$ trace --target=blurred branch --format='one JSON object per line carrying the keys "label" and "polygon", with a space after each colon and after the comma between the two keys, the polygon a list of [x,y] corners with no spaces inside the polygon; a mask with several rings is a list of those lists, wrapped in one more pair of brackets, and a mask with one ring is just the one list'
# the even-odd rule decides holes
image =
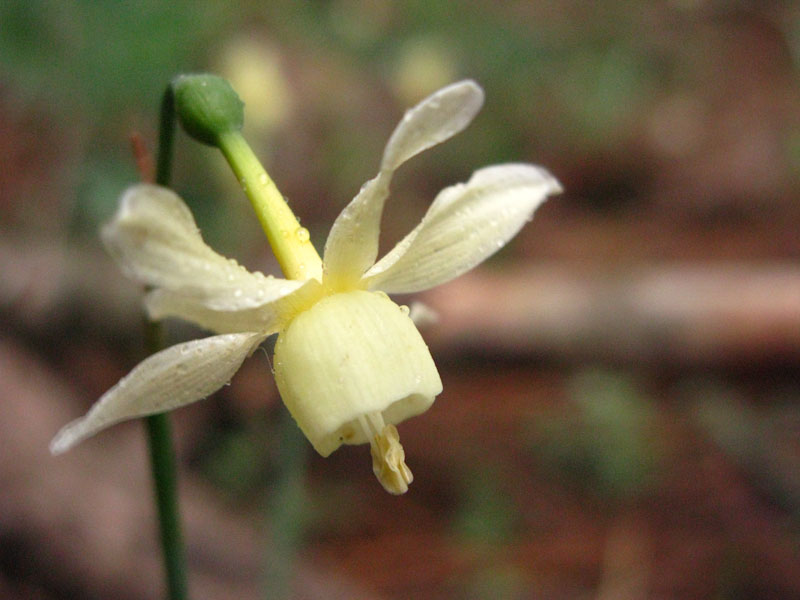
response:
{"label": "blurred branch", "polygon": [[120,275],[119,270],[109,257],[100,251],[100,246],[87,247],[69,246],[52,239],[6,236],[0,240],[0,272],[4,273],[0,281],[0,310],[12,314],[17,327],[36,331],[46,328],[50,330],[71,317],[76,310],[85,310],[105,326],[118,327],[125,325],[140,326],[142,313],[140,288]]}
{"label": "blurred branch", "polygon": [[631,362],[664,361],[681,364],[723,365],[744,362],[792,361],[800,357],[800,268],[781,264],[750,265],[725,263],[699,266],[672,265],[638,266],[623,272],[580,272],[557,265],[539,266],[494,273],[483,271],[474,272],[427,294],[426,299],[441,316],[441,322],[427,334],[437,350],[493,352],[515,355],[537,354]]}

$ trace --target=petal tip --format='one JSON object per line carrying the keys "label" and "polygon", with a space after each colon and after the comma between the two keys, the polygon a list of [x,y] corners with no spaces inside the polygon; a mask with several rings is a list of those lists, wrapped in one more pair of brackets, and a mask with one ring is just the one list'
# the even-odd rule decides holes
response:
{"label": "petal tip", "polygon": [[71,423],[61,429],[52,440],[49,445],[49,450],[52,456],[57,456],[63,454],[69,450],[80,441],[79,438],[72,433],[74,423]]}
{"label": "petal tip", "polygon": [[466,79],[454,83],[447,86],[440,91],[440,93],[453,92],[459,92],[469,94],[480,100],[482,104],[485,94],[483,88],[475,81],[471,79]]}
{"label": "petal tip", "polygon": [[556,177],[546,169],[540,168],[548,186],[547,195],[556,195],[560,194],[564,192],[564,188]]}

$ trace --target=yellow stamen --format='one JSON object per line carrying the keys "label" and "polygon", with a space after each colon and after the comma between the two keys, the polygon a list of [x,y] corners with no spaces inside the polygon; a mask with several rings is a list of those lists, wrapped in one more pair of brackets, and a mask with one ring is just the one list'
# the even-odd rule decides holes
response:
{"label": "yellow stamen", "polygon": [[371,454],[373,461],[373,472],[387,492],[397,495],[403,494],[408,490],[408,486],[413,480],[413,475],[405,462],[405,453],[399,441],[399,433],[394,425],[385,425],[381,412],[376,412],[358,416],[358,421],[370,442]]}

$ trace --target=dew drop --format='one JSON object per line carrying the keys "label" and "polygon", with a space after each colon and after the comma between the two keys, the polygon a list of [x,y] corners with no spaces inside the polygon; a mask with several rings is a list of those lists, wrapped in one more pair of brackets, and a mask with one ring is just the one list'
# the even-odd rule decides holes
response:
{"label": "dew drop", "polygon": [[264,186],[268,185],[269,179],[266,173],[261,173],[258,178],[259,183],[263,186]]}
{"label": "dew drop", "polygon": [[400,305],[399,308],[401,312],[405,315],[408,315],[410,312],[410,308],[406,305]]}
{"label": "dew drop", "polygon": [[233,293],[234,297],[238,298],[242,297],[243,293],[242,289],[236,288]]}
{"label": "dew drop", "polygon": [[302,243],[309,241],[310,237],[309,231],[303,227],[299,227],[295,232],[296,238]]}

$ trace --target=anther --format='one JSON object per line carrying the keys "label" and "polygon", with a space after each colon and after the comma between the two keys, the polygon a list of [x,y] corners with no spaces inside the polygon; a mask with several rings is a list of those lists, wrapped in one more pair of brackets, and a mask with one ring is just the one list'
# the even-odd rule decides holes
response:
{"label": "anther", "polygon": [[405,462],[405,454],[399,439],[399,433],[394,425],[386,425],[380,412],[373,412],[358,416],[358,421],[365,435],[369,439],[373,464],[373,472],[387,492],[397,495],[403,494],[408,490],[408,486],[413,480],[413,475]]}

